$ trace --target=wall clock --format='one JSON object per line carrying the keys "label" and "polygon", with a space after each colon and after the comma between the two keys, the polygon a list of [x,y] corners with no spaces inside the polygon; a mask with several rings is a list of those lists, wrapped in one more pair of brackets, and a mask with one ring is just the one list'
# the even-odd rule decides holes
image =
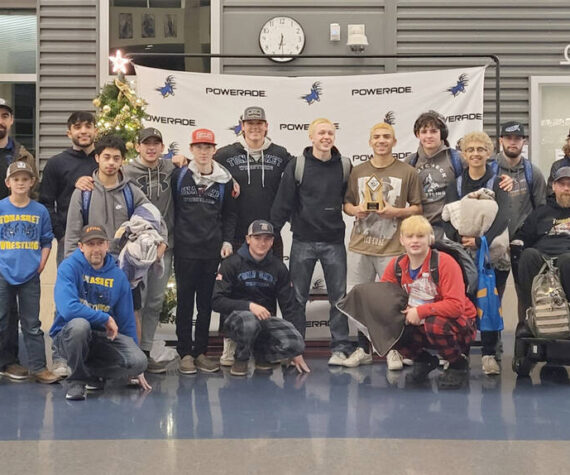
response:
{"label": "wall clock", "polygon": [[[263,53],[268,54],[292,54],[297,55],[302,53],[305,43],[305,34],[301,25],[294,18],[283,16],[272,18],[265,23],[261,29],[259,35],[259,44]],[[274,57],[269,58],[276,62],[289,62],[295,58],[289,57],[280,58]]]}

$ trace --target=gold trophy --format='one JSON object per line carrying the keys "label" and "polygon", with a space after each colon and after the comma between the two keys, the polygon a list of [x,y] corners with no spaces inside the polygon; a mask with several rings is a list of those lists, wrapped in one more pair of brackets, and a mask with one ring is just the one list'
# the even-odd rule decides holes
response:
{"label": "gold trophy", "polygon": [[364,198],[365,207],[366,211],[375,211],[383,209],[384,207],[382,188],[382,183],[373,175],[366,181],[364,193]]}

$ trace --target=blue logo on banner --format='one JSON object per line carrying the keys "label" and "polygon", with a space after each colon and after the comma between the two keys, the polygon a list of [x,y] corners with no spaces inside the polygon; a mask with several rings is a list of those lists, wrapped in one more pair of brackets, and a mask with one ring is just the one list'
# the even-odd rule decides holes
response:
{"label": "blue logo on banner", "polygon": [[305,101],[306,101],[308,105],[310,105],[317,101],[317,102],[320,101],[320,97],[322,93],[322,89],[320,85],[321,83],[317,81],[317,82],[313,83],[311,87],[310,93],[300,97]]}
{"label": "blue logo on banner", "polygon": [[176,84],[174,80],[174,76],[173,75],[169,75],[166,79],[164,85],[164,86],[156,88],[155,90],[159,92],[162,96],[164,98],[175,95],[174,94],[175,86]]}
{"label": "blue logo on banner", "polygon": [[385,115],[384,117],[384,121],[385,123],[393,126],[396,122],[395,114],[394,111],[388,111]]}
{"label": "blue logo on banner", "polygon": [[162,157],[164,159],[172,159],[174,155],[176,155],[179,151],[179,147],[177,143],[178,142],[173,142],[169,144],[167,153],[163,154]]}
{"label": "blue logo on banner", "polygon": [[467,74],[463,73],[458,78],[456,85],[453,86],[445,90],[455,97],[461,93],[465,93],[466,91],[466,87],[468,83],[469,79]]}
{"label": "blue logo on banner", "polygon": [[241,122],[236,125],[228,128],[228,130],[229,130],[233,131],[236,136],[240,135],[242,131],[242,127]]}

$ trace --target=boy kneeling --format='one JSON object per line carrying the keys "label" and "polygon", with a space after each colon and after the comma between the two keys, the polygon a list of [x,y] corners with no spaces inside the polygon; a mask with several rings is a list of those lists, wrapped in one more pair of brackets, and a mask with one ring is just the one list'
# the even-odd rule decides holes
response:
{"label": "boy kneeling", "polygon": [[[439,379],[439,388],[459,388],[466,382],[469,365],[467,357],[469,346],[476,334],[476,311],[473,304],[466,295],[464,282],[461,268],[454,258],[443,252],[432,250],[430,246],[434,240],[433,228],[427,219],[416,214],[404,220],[401,225],[400,240],[407,254],[394,258],[387,266],[381,281],[400,284],[409,294],[408,306],[404,312],[406,316],[406,327],[404,333],[394,348],[405,357],[414,360],[412,376],[415,381],[425,379],[432,370],[438,367],[439,358],[428,352],[428,348],[434,350],[450,364]],[[430,260],[433,252],[438,252],[438,277],[435,283],[430,270]]]}

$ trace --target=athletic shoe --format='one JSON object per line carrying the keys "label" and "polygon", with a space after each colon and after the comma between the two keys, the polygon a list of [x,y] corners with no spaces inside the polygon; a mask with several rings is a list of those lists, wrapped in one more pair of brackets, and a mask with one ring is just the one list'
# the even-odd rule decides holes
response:
{"label": "athletic shoe", "polygon": [[266,361],[266,360],[259,358],[260,359],[255,359],[255,369],[256,371],[265,372],[269,372],[273,370],[274,366],[272,363]]}
{"label": "athletic shoe", "polygon": [[363,348],[358,347],[349,357],[342,361],[342,365],[349,368],[356,367],[360,365],[367,365],[372,364],[373,360],[372,355],[365,352]]}
{"label": "athletic shoe", "polygon": [[161,374],[166,373],[168,364],[171,362],[169,361],[159,361],[161,362],[156,361],[150,357],[148,357],[147,360],[147,367],[146,372],[153,374]]}
{"label": "athletic shoe", "polygon": [[28,379],[29,375],[29,370],[20,364],[15,363],[6,366],[2,373],[4,375],[10,379],[16,381],[20,381]]}
{"label": "athletic shoe", "polygon": [[244,361],[239,360],[235,360],[231,368],[230,373],[231,375],[238,376],[247,376],[248,372],[248,368],[249,362],[248,360]]}
{"label": "athletic shoe", "polygon": [[52,384],[58,382],[61,378],[46,368],[44,368],[40,371],[32,374],[33,379],[38,383],[47,384]]}
{"label": "athletic shoe", "polygon": [[[438,389],[460,389],[467,382],[469,367],[469,362],[466,356],[462,355],[456,362],[450,364],[445,368],[443,373],[438,380]],[[488,379],[486,380],[497,381],[494,379]]]}
{"label": "athletic shoe", "polygon": [[401,355],[398,351],[394,350],[390,350],[387,355],[386,359],[388,370],[393,371],[399,371],[403,369],[403,359]]}
{"label": "athletic shoe", "polygon": [[195,365],[194,360],[191,355],[185,355],[181,360],[179,364],[179,371],[180,373],[189,375],[198,373]]}
{"label": "athletic shoe", "polygon": [[414,363],[412,359],[406,358],[402,358],[402,362],[404,366],[413,366]]}
{"label": "athletic shoe", "polygon": [[220,365],[225,366],[232,366],[235,360],[234,356],[237,345],[234,341],[229,338],[223,338],[223,350],[222,354],[220,358]]}
{"label": "athletic shoe", "polygon": [[501,369],[494,355],[483,355],[482,358],[482,365],[483,373],[487,375],[497,375],[501,373]]}
{"label": "athletic shoe", "polygon": [[220,370],[220,365],[216,362],[206,356],[205,354],[201,354],[194,359],[194,363],[196,368],[203,372],[208,373],[212,373],[216,372]]}
{"label": "athletic shoe", "polygon": [[90,381],[85,385],[85,389],[88,390],[94,391],[103,390],[105,385],[105,380],[102,378],[97,378]]}
{"label": "athletic shoe", "polygon": [[65,361],[61,360],[54,362],[54,363],[51,370],[52,372],[53,373],[61,378],[65,378],[69,376],[71,374],[71,370],[67,365]]}
{"label": "athletic shoe", "polygon": [[426,380],[430,372],[437,368],[439,365],[439,358],[435,356],[424,350],[418,357],[414,362],[411,375],[411,380],[415,382],[420,382]]}
{"label": "athletic shoe", "polygon": [[346,355],[342,352],[338,351],[334,351],[328,361],[328,365],[335,366],[343,366],[344,361],[347,359]]}
{"label": "athletic shoe", "polygon": [[86,396],[86,392],[85,387],[82,383],[73,383],[69,385],[66,394],[66,400],[85,400]]}

